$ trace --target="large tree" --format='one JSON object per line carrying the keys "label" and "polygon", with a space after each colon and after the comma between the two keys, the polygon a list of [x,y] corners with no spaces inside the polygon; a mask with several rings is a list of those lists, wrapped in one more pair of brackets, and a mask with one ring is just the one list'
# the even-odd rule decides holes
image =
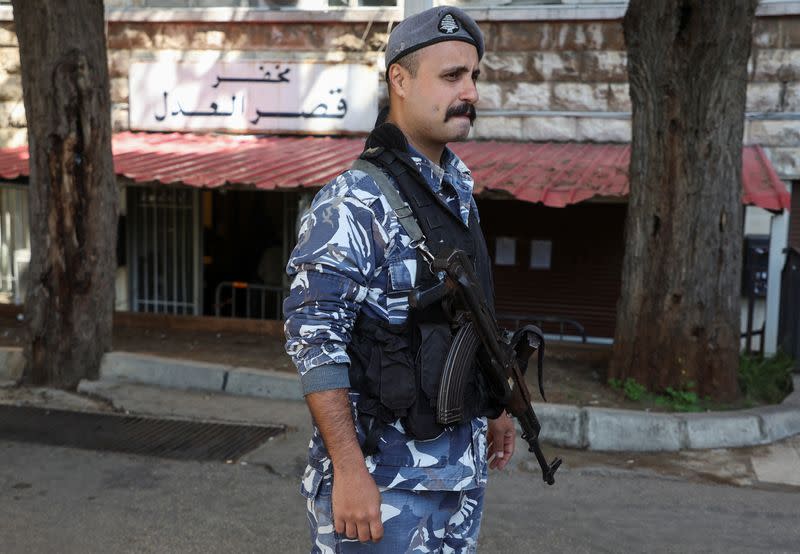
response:
{"label": "large tree", "polygon": [[111,150],[110,101],[103,0],[13,0],[14,23],[18,37],[30,156],[30,185],[31,257],[25,311],[29,335],[25,350],[26,361],[25,380],[30,383],[72,388],[84,377],[96,378],[103,353],[110,349],[114,298],[117,197]]}
{"label": "large tree", "polygon": [[610,377],[635,379],[653,390],[695,384],[698,394],[728,401],[738,395],[740,284],[742,240],[741,157],[748,60],[757,0],[631,0],[623,24],[628,53],[628,70],[633,108],[629,206],[626,227],[626,249]]}

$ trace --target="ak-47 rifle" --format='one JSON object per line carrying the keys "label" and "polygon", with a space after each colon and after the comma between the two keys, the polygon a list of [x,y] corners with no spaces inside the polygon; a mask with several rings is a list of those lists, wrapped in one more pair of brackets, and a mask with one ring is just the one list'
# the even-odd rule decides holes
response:
{"label": "ak-47 rifle", "polygon": [[458,315],[460,326],[449,352],[442,375],[437,403],[437,421],[445,425],[461,420],[463,412],[465,373],[472,368],[478,347],[482,344],[490,362],[482,366],[493,394],[519,422],[522,429],[522,438],[529,444],[529,451],[534,453],[542,471],[544,481],[551,486],[554,482],[554,474],[563,461],[558,458],[548,465],[538,440],[541,426],[531,404],[531,398],[524,377],[528,357],[537,349],[539,356],[538,375],[540,392],[543,398],[542,373],[543,338],[540,329],[530,325],[518,330],[511,339],[499,329],[487,302],[468,256],[461,250],[443,247],[435,257],[425,247],[423,254],[435,273],[445,271],[446,280],[425,291],[413,290],[409,298],[411,306],[422,307],[455,292],[462,310]]}

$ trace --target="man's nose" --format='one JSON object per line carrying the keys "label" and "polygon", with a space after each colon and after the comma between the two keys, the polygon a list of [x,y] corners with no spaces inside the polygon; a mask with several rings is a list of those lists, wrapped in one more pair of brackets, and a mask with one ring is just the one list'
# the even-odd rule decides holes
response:
{"label": "man's nose", "polygon": [[473,104],[477,103],[479,99],[479,95],[477,89],[476,82],[470,77],[472,76],[467,76],[464,80],[461,88],[461,92],[459,98],[461,100],[468,103]]}

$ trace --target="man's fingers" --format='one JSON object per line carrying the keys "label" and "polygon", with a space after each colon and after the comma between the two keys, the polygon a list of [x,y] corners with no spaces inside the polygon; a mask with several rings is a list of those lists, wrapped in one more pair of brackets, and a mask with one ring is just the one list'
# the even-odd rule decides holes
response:
{"label": "man's fingers", "polygon": [[491,469],[496,469],[503,470],[506,465],[509,459],[505,458],[496,458],[494,467]]}
{"label": "man's fingers", "polygon": [[506,435],[505,446],[506,454],[506,458],[510,459],[514,453],[515,449],[516,435],[513,428],[510,433]]}
{"label": "man's fingers", "polygon": [[501,470],[507,465],[514,453],[515,447],[515,440],[516,436],[514,430],[512,429],[505,434],[502,446],[502,451],[498,453],[496,460],[497,462],[497,468]]}
{"label": "man's fingers", "polygon": [[346,521],[346,530],[345,534],[347,538],[354,539],[358,538],[358,529],[354,521]]}
{"label": "man's fingers", "polygon": [[373,542],[377,542],[381,540],[383,536],[384,532],[382,523],[379,518],[370,522],[369,527],[370,532],[371,536]]}
{"label": "man's fingers", "polygon": [[515,450],[515,444],[516,432],[513,421],[510,417],[502,415],[494,420],[490,420],[487,432],[487,460],[490,468],[503,470],[509,462]]}
{"label": "man's fingers", "polygon": [[360,521],[357,526],[357,536],[359,541],[363,543],[367,542],[371,539],[370,530],[370,525],[368,521]]}
{"label": "man's fingers", "polygon": [[345,520],[334,515],[334,526],[336,533],[340,535],[344,535],[346,530]]}

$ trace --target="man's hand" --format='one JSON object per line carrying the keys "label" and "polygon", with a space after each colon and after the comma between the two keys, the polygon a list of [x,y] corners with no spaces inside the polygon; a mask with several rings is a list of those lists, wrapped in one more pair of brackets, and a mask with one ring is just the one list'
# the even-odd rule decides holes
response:
{"label": "man's hand", "polygon": [[332,500],[332,507],[335,529],[338,534],[346,536],[351,539],[357,539],[362,543],[371,540],[375,542],[380,541],[383,535],[383,529],[380,510],[381,498],[379,490],[372,477],[367,471],[363,464],[356,470],[348,469],[343,471],[334,469]]}
{"label": "man's hand", "polygon": [[515,447],[516,431],[513,419],[504,412],[498,418],[488,421],[487,446],[487,457],[490,461],[490,468],[502,470],[508,463],[513,455]]}
{"label": "man's hand", "polygon": [[380,511],[380,493],[372,477],[367,470],[364,457],[358,443],[347,389],[334,389],[307,394],[306,398],[309,408],[322,436],[331,458],[333,466],[333,478],[332,507],[335,530],[341,535],[364,542],[371,540],[377,542],[383,537],[383,530]]}

